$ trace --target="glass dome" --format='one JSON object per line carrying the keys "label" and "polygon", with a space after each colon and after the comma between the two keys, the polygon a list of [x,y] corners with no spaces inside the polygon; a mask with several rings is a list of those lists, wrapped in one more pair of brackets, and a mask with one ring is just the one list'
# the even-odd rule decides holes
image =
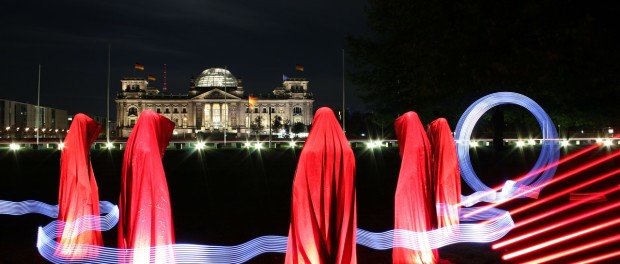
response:
{"label": "glass dome", "polygon": [[219,68],[211,68],[202,72],[200,76],[196,78],[195,85],[197,87],[237,87],[238,83],[237,79],[233,76],[231,72],[225,69]]}

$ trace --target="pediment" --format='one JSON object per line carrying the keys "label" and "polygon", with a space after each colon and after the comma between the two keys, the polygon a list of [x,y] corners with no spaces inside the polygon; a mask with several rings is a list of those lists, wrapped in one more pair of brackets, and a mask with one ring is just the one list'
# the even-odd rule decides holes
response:
{"label": "pediment", "polygon": [[230,93],[225,92],[217,88],[214,89],[196,96],[192,99],[242,99]]}

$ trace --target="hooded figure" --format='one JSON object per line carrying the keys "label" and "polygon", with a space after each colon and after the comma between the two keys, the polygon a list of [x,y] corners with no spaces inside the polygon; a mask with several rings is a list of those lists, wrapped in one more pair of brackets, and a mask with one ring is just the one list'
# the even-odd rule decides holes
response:
{"label": "hooded figure", "polygon": [[[86,215],[100,216],[98,189],[89,157],[89,150],[102,128],[94,120],[83,114],[79,113],[74,116],[68,133],[64,141],[61,155],[59,193],[58,220],[71,223]],[[77,226],[68,225],[63,228],[58,227],[62,235],[58,238],[59,246],[56,251],[57,256],[73,260],[96,256],[97,252],[91,252],[87,249],[80,248],[80,245],[88,245],[103,246],[101,231],[96,229],[101,225],[97,222],[93,223],[95,229],[83,232],[79,234]]]}
{"label": "hooded figure", "polygon": [[447,120],[442,117],[429,124],[427,132],[432,151],[432,177],[435,183],[435,199],[437,206],[438,228],[451,226],[455,226],[459,224],[459,209],[461,189],[460,184],[460,172],[459,168],[455,142]]}
{"label": "hooded figure", "polygon": [[121,189],[119,204],[120,215],[118,227],[119,231],[118,236],[119,248],[134,249],[132,256],[122,256],[121,262],[138,263],[170,263],[175,261],[171,248],[159,247],[157,251],[150,255],[149,247],[171,245],[175,243],[170,199],[162,159],[174,128],[174,123],[168,119],[150,110],[146,110],[141,113],[135,126],[129,137],[125,151],[122,170]]}
{"label": "hooded figure", "polygon": [[437,263],[439,259],[436,250],[432,250],[425,232],[433,229],[436,225],[436,219],[434,195],[434,184],[431,177],[430,145],[425,131],[416,112],[408,112],[394,121],[400,154],[402,160],[395,197],[395,229],[402,229],[421,233],[414,238],[421,249],[417,251],[401,247],[393,247],[393,263]]}
{"label": "hooded figure", "polygon": [[301,152],[293,184],[291,221],[290,226],[285,263],[306,263],[311,264],[330,263],[356,263],[356,203],[355,180],[355,162],[352,150],[332,110],[324,107],[319,109],[315,115],[311,131]]}

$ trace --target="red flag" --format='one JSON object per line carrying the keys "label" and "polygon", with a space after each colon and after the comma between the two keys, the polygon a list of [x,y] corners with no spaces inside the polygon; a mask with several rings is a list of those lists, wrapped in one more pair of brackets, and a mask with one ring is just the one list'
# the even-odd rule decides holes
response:
{"label": "red flag", "polygon": [[250,108],[254,108],[255,104],[256,105],[258,97],[257,99],[257,97],[249,96],[248,100],[249,106]]}
{"label": "red flag", "polygon": [[147,80],[151,81],[155,81],[156,79],[157,78],[153,75],[148,75]]}
{"label": "red flag", "polygon": [[143,65],[139,63],[135,63],[135,64],[134,68],[138,70],[144,70],[144,66]]}
{"label": "red flag", "polygon": [[296,66],[295,64],[295,69],[298,71],[302,71],[302,72],[304,71],[304,67],[302,65],[298,64]]}

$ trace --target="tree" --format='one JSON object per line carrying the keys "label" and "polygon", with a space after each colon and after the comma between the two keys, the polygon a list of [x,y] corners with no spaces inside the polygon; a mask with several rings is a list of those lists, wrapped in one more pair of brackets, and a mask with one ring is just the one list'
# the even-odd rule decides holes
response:
{"label": "tree", "polygon": [[298,134],[304,131],[306,127],[303,123],[299,122],[295,122],[297,123],[294,123],[291,129],[291,132],[294,134]]}
{"label": "tree", "polygon": [[[499,91],[511,91],[521,93],[535,100],[547,111],[556,123],[565,126],[598,126],[617,121],[620,111],[613,102],[620,91],[619,59],[620,29],[613,23],[619,7],[568,1],[551,0],[529,1],[471,1],[369,0],[368,23],[373,36],[348,36],[347,41],[348,58],[355,67],[347,75],[359,89],[363,100],[375,111],[393,116],[414,109],[426,123],[439,116],[446,117],[453,125],[466,107],[482,96]],[[510,117],[513,111],[496,111]]]}
{"label": "tree", "polygon": [[278,115],[277,115],[273,118],[272,127],[272,131],[276,133],[280,132],[280,131],[284,126],[282,117],[281,117]]}
{"label": "tree", "polygon": [[263,121],[263,117],[259,115],[260,116],[256,116],[254,120],[251,124],[251,131],[257,135],[258,135],[262,132],[264,128]]}

